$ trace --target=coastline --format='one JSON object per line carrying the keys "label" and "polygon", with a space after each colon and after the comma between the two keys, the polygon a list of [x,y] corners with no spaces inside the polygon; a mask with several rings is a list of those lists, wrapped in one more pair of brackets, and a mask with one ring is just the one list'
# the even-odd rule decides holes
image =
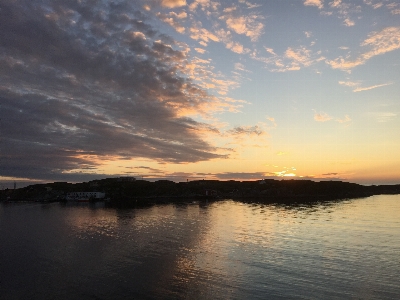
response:
{"label": "coastline", "polygon": [[260,203],[308,203],[359,198],[382,194],[400,194],[400,184],[394,185],[363,186],[358,184],[339,181],[323,181],[317,182],[309,180],[275,180],[271,179],[254,181],[229,181],[203,180],[177,183],[165,180],[153,182],[142,180],[122,180],[118,178],[109,178],[101,180],[74,184],[63,182],[57,182],[45,184],[37,184],[14,190],[0,190],[0,202],[40,202],[44,203],[55,202],[67,202],[67,195],[72,192],[102,192],[105,198],[90,198],[88,202],[106,201],[107,205],[118,207],[124,207],[150,205],[168,203],[182,203],[190,201],[216,201],[230,199],[237,201]]}

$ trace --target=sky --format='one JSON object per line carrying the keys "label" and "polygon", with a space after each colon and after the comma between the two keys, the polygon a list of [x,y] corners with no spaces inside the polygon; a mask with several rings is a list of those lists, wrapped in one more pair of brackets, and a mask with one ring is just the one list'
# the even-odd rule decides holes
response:
{"label": "sky", "polygon": [[148,180],[165,179],[180,181],[205,179],[230,180],[290,179],[341,180],[364,184],[400,184],[400,2],[393,0],[324,1],[320,0],[249,0],[223,1],[201,0],[1,0],[0,5],[0,182],[50,182],[59,181],[78,182],[109,177],[131,176]]}

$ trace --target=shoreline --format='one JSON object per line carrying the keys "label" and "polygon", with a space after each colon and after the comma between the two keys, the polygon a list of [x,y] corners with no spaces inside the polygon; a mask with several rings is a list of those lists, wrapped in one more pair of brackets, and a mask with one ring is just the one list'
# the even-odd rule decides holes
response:
{"label": "shoreline", "polygon": [[283,180],[231,181],[203,180],[177,183],[166,180],[151,182],[143,180],[133,180],[125,181],[117,177],[75,184],[63,182],[58,182],[46,184],[38,184],[14,190],[0,190],[0,202],[40,202],[44,203],[57,202],[68,202],[67,197],[69,193],[84,192],[91,193],[98,192],[103,198],[87,198],[89,202],[105,201],[111,207],[171,203],[180,203],[190,201],[218,201],[226,199],[237,201],[260,203],[307,203],[358,198],[384,194],[400,194],[400,184],[394,185],[364,186],[353,183],[338,181],[323,181],[317,182],[309,180]]}

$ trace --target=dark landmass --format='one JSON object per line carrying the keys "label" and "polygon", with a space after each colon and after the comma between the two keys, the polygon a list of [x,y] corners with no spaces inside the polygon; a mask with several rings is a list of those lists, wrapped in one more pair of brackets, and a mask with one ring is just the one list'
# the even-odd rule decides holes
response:
{"label": "dark landmass", "polygon": [[105,199],[111,206],[124,207],[161,203],[178,202],[183,202],[189,199],[216,199],[235,199],[248,202],[269,203],[303,203],[364,197],[382,194],[400,194],[400,185],[380,185],[365,186],[353,183],[338,181],[324,181],[316,182],[309,180],[278,180],[268,179],[256,181],[234,181],[202,180],[176,183],[168,180],[161,180],[154,182],[143,180],[137,180],[132,177],[123,177],[119,178],[110,178],[75,184],[64,182],[57,182],[45,184],[37,184],[17,189],[8,189],[0,191],[0,201],[28,201],[47,202],[64,201],[68,192],[103,192],[107,195]]}

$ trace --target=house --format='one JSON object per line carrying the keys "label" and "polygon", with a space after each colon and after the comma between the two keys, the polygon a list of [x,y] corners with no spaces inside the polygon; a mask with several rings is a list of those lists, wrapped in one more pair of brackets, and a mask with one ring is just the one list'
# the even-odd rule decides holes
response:
{"label": "house", "polygon": [[87,202],[91,199],[95,199],[96,200],[105,198],[105,193],[101,192],[69,192],[71,193],[67,193],[66,200],[70,201]]}

